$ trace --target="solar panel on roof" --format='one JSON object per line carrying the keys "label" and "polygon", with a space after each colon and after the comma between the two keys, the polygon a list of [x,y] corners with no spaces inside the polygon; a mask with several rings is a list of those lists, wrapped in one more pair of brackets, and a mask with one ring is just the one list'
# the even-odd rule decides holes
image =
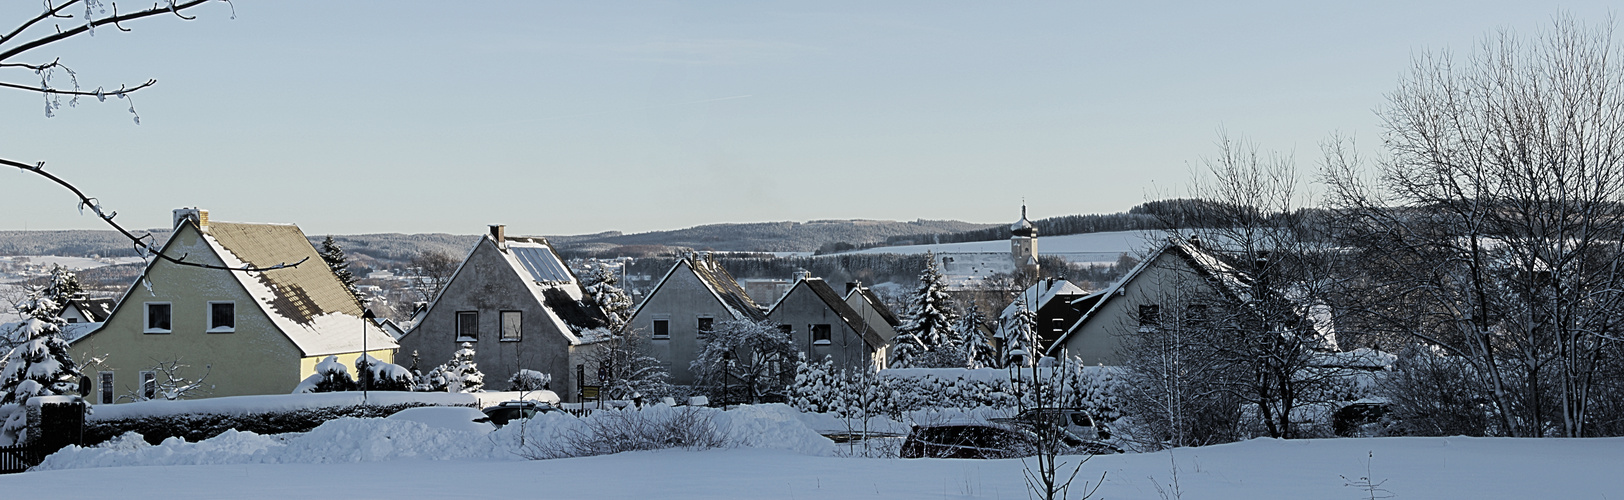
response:
{"label": "solar panel on roof", "polygon": [[526,247],[513,247],[511,249],[519,263],[531,274],[532,278],[539,281],[556,282],[565,282],[570,281],[570,276],[562,262],[548,248]]}

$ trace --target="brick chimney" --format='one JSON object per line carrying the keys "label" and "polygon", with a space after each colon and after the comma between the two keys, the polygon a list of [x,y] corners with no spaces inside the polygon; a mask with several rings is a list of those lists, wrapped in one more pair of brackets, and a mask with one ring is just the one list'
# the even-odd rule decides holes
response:
{"label": "brick chimney", "polygon": [[490,234],[498,248],[505,250],[507,247],[505,235],[505,225],[497,224],[489,226],[490,230]]}
{"label": "brick chimney", "polygon": [[194,207],[173,209],[172,228],[178,229],[184,221],[191,220],[197,224],[200,228],[207,228],[209,219],[207,210]]}

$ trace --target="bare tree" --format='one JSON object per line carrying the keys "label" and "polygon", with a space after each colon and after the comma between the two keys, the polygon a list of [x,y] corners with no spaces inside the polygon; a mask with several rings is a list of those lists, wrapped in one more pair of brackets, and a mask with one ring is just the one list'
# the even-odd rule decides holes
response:
{"label": "bare tree", "polygon": [[209,397],[212,393],[214,385],[205,385],[205,381],[212,370],[212,365],[205,365],[203,373],[194,379],[184,374],[191,365],[183,364],[180,358],[167,361],[158,361],[146,370],[153,373],[154,379],[142,381],[143,386],[138,388],[126,387],[126,393],[118,398],[133,402],[157,399],[172,400],[186,399],[190,397]]}
{"label": "bare tree", "polygon": [[411,274],[409,278],[412,290],[418,293],[423,302],[431,302],[435,300],[449,282],[455,273],[459,264],[458,260],[449,253],[438,250],[429,250],[418,254],[412,258],[409,265]]}
{"label": "bare tree", "polygon": [[[58,3],[46,1],[40,13],[20,21],[11,29],[0,35],[0,88],[40,94],[44,98],[46,118],[52,117],[62,107],[65,96],[69,107],[75,107],[80,99],[93,97],[102,102],[110,97],[126,101],[135,123],[140,124],[133,102],[133,93],[157,84],[152,78],[136,85],[121,84],[117,89],[96,88],[87,90],[80,85],[77,74],[57,57],[36,55],[59,42],[83,35],[93,36],[96,28],[110,25],[120,31],[130,31],[123,23],[158,16],[170,15],[191,21],[185,12],[213,0],[171,0],[155,3],[152,7],[124,13],[118,12],[116,3],[104,3],[98,0],[68,0]],[[126,237],[143,257],[159,258],[181,265],[238,271],[260,271],[297,266],[305,261],[260,267],[231,268],[201,263],[159,253],[149,232],[138,236],[115,222],[116,212],[104,210],[99,200],[89,196],[64,179],[44,169],[45,161],[30,163],[0,158],[0,164],[36,174],[71,191],[78,199],[79,210],[89,209],[100,219]],[[30,75],[22,78],[37,79],[38,83],[19,83],[19,75]],[[69,85],[62,86],[64,78]]]}
{"label": "bare tree", "polygon": [[1376,179],[1363,179],[1362,164],[1345,141],[1326,146],[1328,178],[1349,247],[1355,249],[1367,277],[1355,291],[1382,305],[1359,311],[1361,328],[1415,339],[1467,360],[1488,391],[1498,434],[1518,436],[1588,436],[1595,414],[1597,378],[1621,338],[1624,285],[1624,119],[1624,63],[1619,60],[1610,26],[1588,26],[1563,16],[1531,40],[1504,30],[1488,38],[1461,65],[1448,53],[1422,54],[1382,110],[1388,157],[1378,163]]}

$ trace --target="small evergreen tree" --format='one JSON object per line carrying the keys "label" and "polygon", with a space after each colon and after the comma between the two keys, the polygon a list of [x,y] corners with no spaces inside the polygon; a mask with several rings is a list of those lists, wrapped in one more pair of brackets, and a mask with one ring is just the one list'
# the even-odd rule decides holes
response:
{"label": "small evergreen tree", "polygon": [[355,284],[358,280],[348,269],[347,258],[341,248],[329,234],[323,241],[319,252],[326,264],[335,275],[352,295],[360,297]]}
{"label": "small evergreen tree", "polygon": [[982,326],[987,320],[976,305],[971,304],[955,326],[960,338],[964,338],[964,348],[966,356],[966,368],[1003,368],[1000,357]]}
{"label": "small evergreen tree", "polygon": [[909,299],[903,322],[894,341],[896,345],[891,365],[898,368],[915,367],[965,367],[964,340],[954,328],[958,320],[953,299],[948,295],[944,277],[937,266],[934,254],[927,252],[925,269],[921,272],[919,286]]}
{"label": "small evergreen tree", "polygon": [[461,349],[455,351],[451,360],[437,369],[445,380],[445,391],[450,392],[460,392],[464,393],[483,392],[484,373],[480,372],[474,360],[475,354],[472,343],[461,343]]}
{"label": "small evergreen tree", "polygon": [[1018,301],[1016,311],[1012,314],[1005,317],[1002,331],[1004,335],[1001,352],[1001,366],[1028,366],[1042,354],[1036,351],[1038,344],[1035,330],[1036,316],[1034,312],[1027,309],[1024,301]]}
{"label": "small evergreen tree", "polygon": [[53,266],[50,282],[42,288],[30,291],[25,299],[14,306],[24,317],[19,329],[13,332],[26,340],[12,349],[0,364],[0,407],[7,408],[5,422],[0,425],[0,444],[10,444],[21,440],[26,421],[23,405],[32,397],[39,396],[79,394],[78,382],[84,376],[70,354],[67,341],[61,337],[61,331],[66,322],[61,316],[70,299],[82,291],[73,273],[59,266]]}
{"label": "small evergreen tree", "polygon": [[618,286],[619,279],[613,271],[604,265],[595,265],[591,271],[582,279],[582,287],[591,301],[602,309],[609,322],[608,327],[611,332],[618,332],[623,329],[629,318],[632,306],[631,298]]}

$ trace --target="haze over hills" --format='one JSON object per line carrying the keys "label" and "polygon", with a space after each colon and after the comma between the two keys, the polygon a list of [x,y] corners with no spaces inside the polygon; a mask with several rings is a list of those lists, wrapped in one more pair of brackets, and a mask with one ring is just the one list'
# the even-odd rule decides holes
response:
{"label": "haze over hills", "polygon": [[[637,247],[646,252],[668,251],[674,247],[721,251],[760,252],[811,252],[828,243],[843,242],[856,244],[877,243],[902,235],[957,233],[981,229],[998,225],[921,219],[909,222],[869,220],[821,220],[801,222],[721,223],[674,230],[627,234],[614,231],[581,235],[548,236],[549,240],[564,251],[582,253],[614,252],[621,247]],[[0,255],[87,255],[118,256],[135,255],[129,242],[113,230],[0,231]],[[351,258],[396,262],[408,260],[419,252],[434,250],[446,252],[459,258],[469,250],[480,235],[379,233],[355,235],[332,235]],[[535,234],[520,226],[506,228],[510,235]],[[169,235],[167,230],[152,234],[160,242]],[[312,244],[318,244],[326,235],[311,234]]]}

